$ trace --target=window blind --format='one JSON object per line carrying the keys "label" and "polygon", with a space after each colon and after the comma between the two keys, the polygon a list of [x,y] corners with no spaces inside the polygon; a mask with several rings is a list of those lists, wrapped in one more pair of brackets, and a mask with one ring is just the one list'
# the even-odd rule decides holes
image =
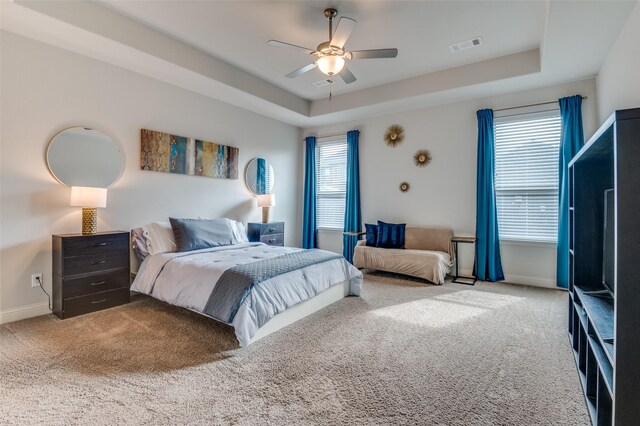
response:
{"label": "window blind", "polygon": [[558,212],[558,165],[561,131],[561,122],[559,110],[554,110],[507,117],[499,117],[494,119],[495,135],[495,185],[500,239],[506,239],[528,241],[557,242]]}
{"label": "window blind", "polygon": [[345,205],[346,191],[346,175],[347,147],[346,138],[347,137],[335,140],[319,141],[316,146],[317,200],[317,223],[319,228],[339,229],[342,230],[344,226]]}

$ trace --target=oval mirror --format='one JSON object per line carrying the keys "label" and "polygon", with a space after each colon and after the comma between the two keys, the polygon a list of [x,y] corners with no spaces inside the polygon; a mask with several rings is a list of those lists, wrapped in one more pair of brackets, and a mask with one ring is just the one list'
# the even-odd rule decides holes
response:
{"label": "oval mirror", "polygon": [[108,136],[94,129],[83,127],[72,127],[57,134],[50,143],[47,152],[47,163],[50,171],[55,178],[64,185],[107,188],[119,179],[122,173],[124,162],[121,150],[117,143]]}
{"label": "oval mirror", "polygon": [[258,157],[249,161],[245,173],[245,183],[252,194],[257,195],[268,194],[272,192],[274,181],[274,172],[272,167],[266,159]]}

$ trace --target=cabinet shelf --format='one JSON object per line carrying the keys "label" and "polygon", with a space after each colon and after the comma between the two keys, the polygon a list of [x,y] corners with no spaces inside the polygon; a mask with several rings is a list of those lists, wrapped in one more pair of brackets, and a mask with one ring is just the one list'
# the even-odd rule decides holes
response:
{"label": "cabinet shelf", "polygon": [[597,402],[597,398],[591,397],[586,397],[587,405],[588,410],[593,423],[596,423],[597,415],[597,411],[596,406]]}
{"label": "cabinet shelf", "polygon": [[599,291],[592,291],[586,290],[576,285],[575,290],[581,303],[583,308],[587,315],[598,340],[605,349],[607,357],[612,365],[614,364],[613,358],[614,340],[614,301],[610,294],[605,290]]}
{"label": "cabinet shelf", "polygon": [[577,304],[576,303],[575,308],[575,309],[578,314],[578,316],[583,327],[586,331],[588,328],[588,320],[587,315],[584,309],[581,305]]}
{"label": "cabinet shelf", "polygon": [[592,337],[588,337],[589,346],[594,354],[600,371],[601,376],[603,377],[608,391],[610,395],[613,395],[613,369],[605,352],[598,342]]}

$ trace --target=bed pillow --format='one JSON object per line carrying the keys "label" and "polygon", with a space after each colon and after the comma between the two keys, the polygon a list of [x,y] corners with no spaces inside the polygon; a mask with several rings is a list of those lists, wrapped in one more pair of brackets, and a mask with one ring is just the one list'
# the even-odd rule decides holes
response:
{"label": "bed pillow", "polygon": [[228,245],[234,244],[234,236],[229,220],[225,218],[213,219],[186,219],[170,218],[170,223],[174,233],[177,250],[181,252]]}
{"label": "bed pillow", "polygon": [[377,232],[377,247],[388,248],[404,248],[405,240],[405,232],[406,224],[394,224],[378,221]]}
{"label": "bed pillow", "polygon": [[239,243],[248,242],[248,238],[244,224],[241,222],[230,219],[229,220],[232,230],[234,237],[235,243]]}
{"label": "bed pillow", "polygon": [[143,234],[146,240],[147,253],[151,255],[176,251],[176,244],[173,231],[170,222],[155,222],[142,226]]}
{"label": "bed pillow", "polygon": [[[246,233],[246,229],[243,223],[239,221],[236,221],[232,219],[224,218],[229,221],[234,238],[234,244],[249,242],[248,237]],[[198,219],[208,219],[203,217],[199,216],[198,215]]]}
{"label": "bed pillow", "polygon": [[377,246],[377,231],[378,229],[376,224],[366,224],[365,222],[366,236],[366,246],[370,246],[374,247]]}
{"label": "bed pillow", "polygon": [[141,263],[149,254],[147,247],[146,237],[144,237],[144,230],[141,228],[134,228],[131,232],[132,247],[137,258]]}

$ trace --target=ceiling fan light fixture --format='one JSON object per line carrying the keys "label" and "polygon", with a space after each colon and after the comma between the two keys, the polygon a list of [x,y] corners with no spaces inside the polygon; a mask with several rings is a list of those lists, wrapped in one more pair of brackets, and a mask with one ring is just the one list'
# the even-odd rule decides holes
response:
{"label": "ceiling fan light fixture", "polygon": [[317,65],[321,72],[325,74],[330,76],[338,74],[343,68],[345,64],[345,60],[342,56],[332,55],[321,56],[317,61]]}
{"label": "ceiling fan light fixture", "polygon": [[329,27],[328,40],[319,44],[315,50],[305,47],[272,39],[266,43],[271,46],[296,50],[305,52],[314,58],[314,62],[299,68],[283,76],[290,79],[296,78],[303,74],[316,68],[324,74],[331,78],[325,79],[329,84],[333,83],[333,76],[339,75],[345,84],[351,84],[357,80],[353,73],[346,66],[346,62],[355,59],[373,59],[396,58],[398,54],[398,49],[393,48],[347,51],[345,45],[356,24],[355,20],[344,16],[340,18],[334,32],[333,23],[338,13],[333,7],[324,10],[325,17],[329,20]]}

